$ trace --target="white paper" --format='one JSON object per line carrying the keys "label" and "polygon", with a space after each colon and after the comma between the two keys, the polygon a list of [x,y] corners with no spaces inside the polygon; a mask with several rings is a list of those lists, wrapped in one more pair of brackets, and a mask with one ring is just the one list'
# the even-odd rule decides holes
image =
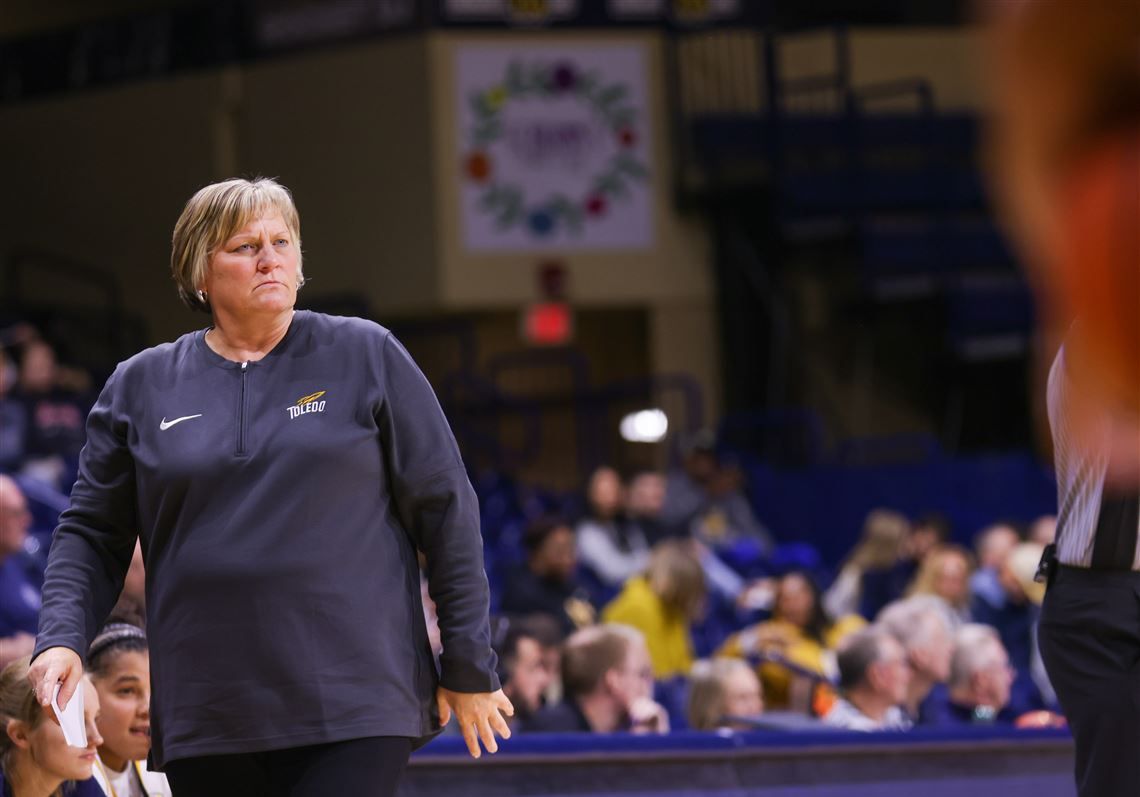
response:
{"label": "white paper", "polygon": [[60,723],[66,742],[71,746],[84,748],[88,746],[84,717],[83,685],[81,683],[64,710],[59,709],[58,697],[62,684],[57,683],[53,692],[51,704],[56,716]]}

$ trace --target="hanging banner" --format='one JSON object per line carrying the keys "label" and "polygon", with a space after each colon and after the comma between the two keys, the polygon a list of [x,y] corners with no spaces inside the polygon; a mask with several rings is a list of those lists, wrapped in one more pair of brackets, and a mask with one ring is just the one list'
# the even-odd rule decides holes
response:
{"label": "hanging banner", "polygon": [[645,249],[653,245],[650,122],[643,50],[636,46],[550,46],[504,47],[460,46],[455,59],[460,149],[457,166],[461,182],[462,229],[466,248],[472,251],[508,250]]}

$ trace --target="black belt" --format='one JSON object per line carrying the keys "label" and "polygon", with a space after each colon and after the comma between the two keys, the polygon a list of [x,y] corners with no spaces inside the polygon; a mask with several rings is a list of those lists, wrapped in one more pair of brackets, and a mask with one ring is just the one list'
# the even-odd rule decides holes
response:
{"label": "black belt", "polygon": [[1140,525],[1140,493],[1133,491],[1125,492],[1111,491],[1105,486],[1102,498],[1094,540],[1091,568],[1098,570],[1131,570],[1135,558],[1138,529]]}

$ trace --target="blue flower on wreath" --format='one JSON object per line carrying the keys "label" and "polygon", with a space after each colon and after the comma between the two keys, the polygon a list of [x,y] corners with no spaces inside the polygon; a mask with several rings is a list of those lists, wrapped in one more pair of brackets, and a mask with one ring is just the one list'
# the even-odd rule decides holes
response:
{"label": "blue flower on wreath", "polygon": [[547,209],[537,209],[529,214],[527,220],[528,226],[532,232],[540,236],[544,236],[550,234],[554,227],[554,217]]}

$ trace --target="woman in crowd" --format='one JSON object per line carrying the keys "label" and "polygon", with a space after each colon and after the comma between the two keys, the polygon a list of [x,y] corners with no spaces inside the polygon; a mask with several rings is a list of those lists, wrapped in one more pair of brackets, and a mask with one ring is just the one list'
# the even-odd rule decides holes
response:
{"label": "woman in crowd", "polygon": [[755,727],[746,720],[760,715],[764,707],[761,684],[753,668],[743,661],[735,658],[716,658],[696,662],[691,670],[687,714],[689,727],[694,730],[747,730]]}
{"label": "woman in crowd", "polygon": [[702,614],[706,596],[704,573],[690,543],[678,541],[667,541],[659,544],[652,553],[645,574],[632,577],[617,597],[602,611],[603,622],[628,625],[642,632],[648,646],[655,679],[661,680],[686,675],[693,664],[693,647],[690,630],[691,623]]}
{"label": "woman in crowd", "polygon": [[643,570],[649,560],[649,546],[639,527],[627,521],[622,515],[625,491],[620,475],[612,467],[599,467],[591,476],[587,491],[589,513],[577,523],[576,530],[579,562],[596,576],[604,587],[615,590],[621,587],[629,577]]}
{"label": "woman in crowd", "polygon": [[767,704],[773,708],[806,710],[812,701],[813,681],[834,678],[837,673],[834,651],[847,635],[867,624],[858,615],[848,615],[833,621],[823,609],[819,589],[814,579],[804,571],[792,571],[779,580],[771,619],[745,629],[727,639],[716,655],[739,658],[756,657],[760,660],[759,674]]}
{"label": "woman in crowd", "polygon": [[[76,689],[83,689],[85,729],[88,743],[86,747],[68,746],[59,723],[48,715],[53,709],[40,707],[28,679],[29,660],[26,656],[9,664],[0,674],[0,718],[4,731],[0,738],[0,797],[103,797],[103,793],[91,778],[97,757],[96,749],[102,742],[95,720],[100,708],[98,695],[88,679],[81,678]],[[80,781],[72,787],[64,789],[63,784],[69,781]]]}
{"label": "woman in crowd", "polygon": [[912,595],[933,595],[942,599],[948,606],[956,626],[970,622],[970,579],[973,572],[972,558],[967,550],[957,545],[940,545],[932,550],[921,563],[917,574],[907,594]]}
{"label": "woman in crowd", "polygon": [[890,577],[901,557],[910,526],[906,518],[899,513],[886,509],[877,509],[870,512],[865,520],[860,539],[824,596],[823,602],[826,611],[834,617],[858,613],[868,616],[874,615],[864,613],[877,611],[878,604],[883,604],[900,595],[891,595]]}
{"label": "woman in crowd", "polygon": [[99,747],[94,777],[108,797],[165,797],[171,793],[165,775],[148,772],[145,761],[150,749],[150,690],[149,655],[145,633],[141,628],[128,623],[112,622],[105,627],[93,642],[88,652],[87,665],[89,676],[99,695],[101,708],[97,723],[103,742]]}
{"label": "woman in crowd", "polygon": [[[84,677],[82,659],[120,593],[138,536],[147,572],[147,626],[153,671],[150,759],[180,797],[242,795],[393,794],[411,751],[456,715],[472,756],[498,749],[494,734],[510,735],[502,714],[512,710],[498,683],[487,615],[489,602],[477,503],[455,441],[429,383],[391,332],[372,322],[293,309],[303,280],[299,215],[288,190],[270,179],[236,179],[204,187],[189,200],[173,231],[171,266],[180,296],[191,308],[210,313],[211,325],[135,356],[117,366],[90,415],[78,479],[56,530],[47,571],[32,679],[39,702],[46,705],[57,682],[65,704]],[[420,597],[416,550],[424,552],[444,647],[437,668],[431,654]]]}

